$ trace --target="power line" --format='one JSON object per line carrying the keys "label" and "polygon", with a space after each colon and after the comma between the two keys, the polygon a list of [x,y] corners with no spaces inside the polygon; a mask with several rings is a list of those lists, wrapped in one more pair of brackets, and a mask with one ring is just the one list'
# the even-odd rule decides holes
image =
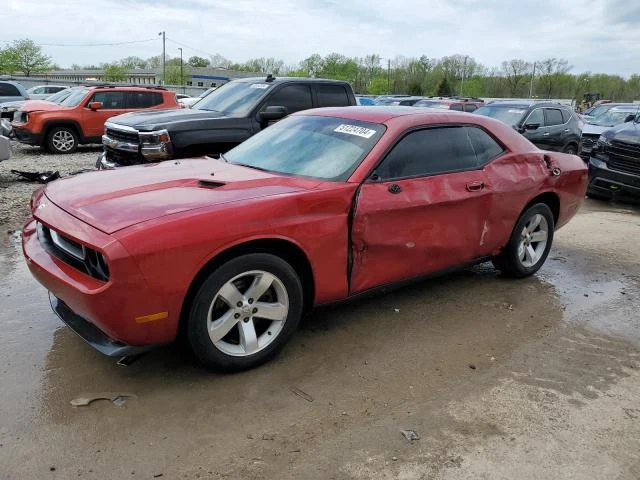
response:
{"label": "power line", "polygon": [[129,44],[140,43],[152,41],[156,41],[156,38],[149,38],[149,39],[129,41],[122,42],[102,43],[86,43],[64,44],[36,43],[41,46],[68,47],[85,47],[108,46],[115,46]]}

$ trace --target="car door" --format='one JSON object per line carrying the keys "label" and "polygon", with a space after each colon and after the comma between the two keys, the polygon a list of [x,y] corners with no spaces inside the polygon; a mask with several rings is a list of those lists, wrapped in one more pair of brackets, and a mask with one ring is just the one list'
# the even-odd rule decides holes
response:
{"label": "car door", "polygon": [[[310,85],[306,84],[294,84],[286,85],[287,84],[274,91],[269,95],[258,109],[259,112],[270,106],[285,106],[289,115],[298,111],[309,109],[313,107]],[[265,128],[274,123],[276,121],[262,122],[257,121],[257,131]]]}
{"label": "car door", "polygon": [[[83,118],[82,127],[85,137],[100,137],[104,130],[104,125],[105,121],[112,117],[126,112],[125,103],[125,91],[98,91],[93,94],[85,104],[83,110]],[[102,108],[95,110],[90,109],[89,104],[93,102],[98,102],[102,103]]]}
{"label": "car door", "polygon": [[[543,108],[536,108],[531,111],[527,117],[523,122],[521,132],[524,136],[541,149],[549,149],[550,145],[549,140],[549,130],[545,123],[545,117]],[[538,128],[531,128],[537,124]]]}
{"label": "car door", "polygon": [[568,138],[570,131],[563,118],[561,109],[557,108],[544,108],[545,124],[548,129],[549,134],[547,138],[548,145],[547,149],[551,150],[562,151],[565,144],[565,140]]}
{"label": "car door", "polygon": [[428,127],[410,131],[397,142],[359,190],[352,225],[352,264],[350,282],[351,294],[380,285],[426,274],[470,261],[478,256],[491,195],[465,125],[442,127]]}

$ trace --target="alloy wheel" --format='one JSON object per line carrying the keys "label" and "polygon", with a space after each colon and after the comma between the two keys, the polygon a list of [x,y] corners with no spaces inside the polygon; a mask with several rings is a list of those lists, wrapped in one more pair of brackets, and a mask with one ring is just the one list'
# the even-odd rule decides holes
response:
{"label": "alloy wheel", "polygon": [[549,227],[546,218],[540,214],[535,214],[526,222],[521,232],[517,252],[519,260],[524,267],[529,268],[537,264],[544,254],[549,236]]}
{"label": "alloy wheel", "polygon": [[60,130],[55,132],[52,138],[52,143],[56,150],[63,152],[69,152],[74,148],[75,144],[75,139],[72,133],[66,130]]}

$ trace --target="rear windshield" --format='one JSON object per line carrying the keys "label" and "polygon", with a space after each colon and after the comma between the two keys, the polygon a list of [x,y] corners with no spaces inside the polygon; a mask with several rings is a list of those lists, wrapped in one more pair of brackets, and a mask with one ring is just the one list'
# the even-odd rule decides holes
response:
{"label": "rear windshield", "polygon": [[282,174],[295,175],[335,181],[344,181],[349,177],[381,137],[385,129],[383,125],[347,119],[313,116],[289,116],[250,138],[225,154],[223,158],[231,163]]}
{"label": "rear windshield", "polygon": [[497,119],[509,125],[517,125],[522,119],[528,109],[526,107],[510,106],[496,106],[489,105],[478,108],[473,113],[482,115]]}
{"label": "rear windshield", "polygon": [[60,105],[70,107],[74,107],[81,103],[81,102],[85,97],[88,94],[89,90],[85,88],[75,88],[70,90],[71,91],[68,97],[61,102]]}

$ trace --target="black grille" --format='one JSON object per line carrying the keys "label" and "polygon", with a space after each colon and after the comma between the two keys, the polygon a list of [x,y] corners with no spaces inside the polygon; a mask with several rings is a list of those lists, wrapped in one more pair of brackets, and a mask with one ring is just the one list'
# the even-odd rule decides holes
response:
{"label": "black grille", "polygon": [[107,128],[106,131],[106,135],[112,139],[113,139],[125,142],[134,143],[138,143],[139,139],[138,133],[128,132]]}
{"label": "black grille", "polygon": [[140,154],[133,152],[128,152],[126,151],[113,149],[105,146],[105,151],[108,161],[117,163],[122,166],[136,165],[147,162]]}
{"label": "black grille", "polygon": [[599,137],[599,135],[595,135],[583,134],[582,139],[582,146],[586,148],[592,148],[593,146],[596,142]]}
{"label": "black grille", "polygon": [[109,279],[109,270],[105,260],[102,254],[78,243],[63,235],[57,233],[58,237],[64,238],[64,242],[78,250],[82,250],[84,255],[82,259],[70,253],[56,244],[51,233],[51,229],[38,222],[38,238],[43,247],[50,253],[64,262],[79,270],[84,272],[96,279],[107,282]]}
{"label": "black grille", "polygon": [[640,175],[640,146],[613,140],[607,148],[609,159],[607,163],[611,169],[623,172]]}

